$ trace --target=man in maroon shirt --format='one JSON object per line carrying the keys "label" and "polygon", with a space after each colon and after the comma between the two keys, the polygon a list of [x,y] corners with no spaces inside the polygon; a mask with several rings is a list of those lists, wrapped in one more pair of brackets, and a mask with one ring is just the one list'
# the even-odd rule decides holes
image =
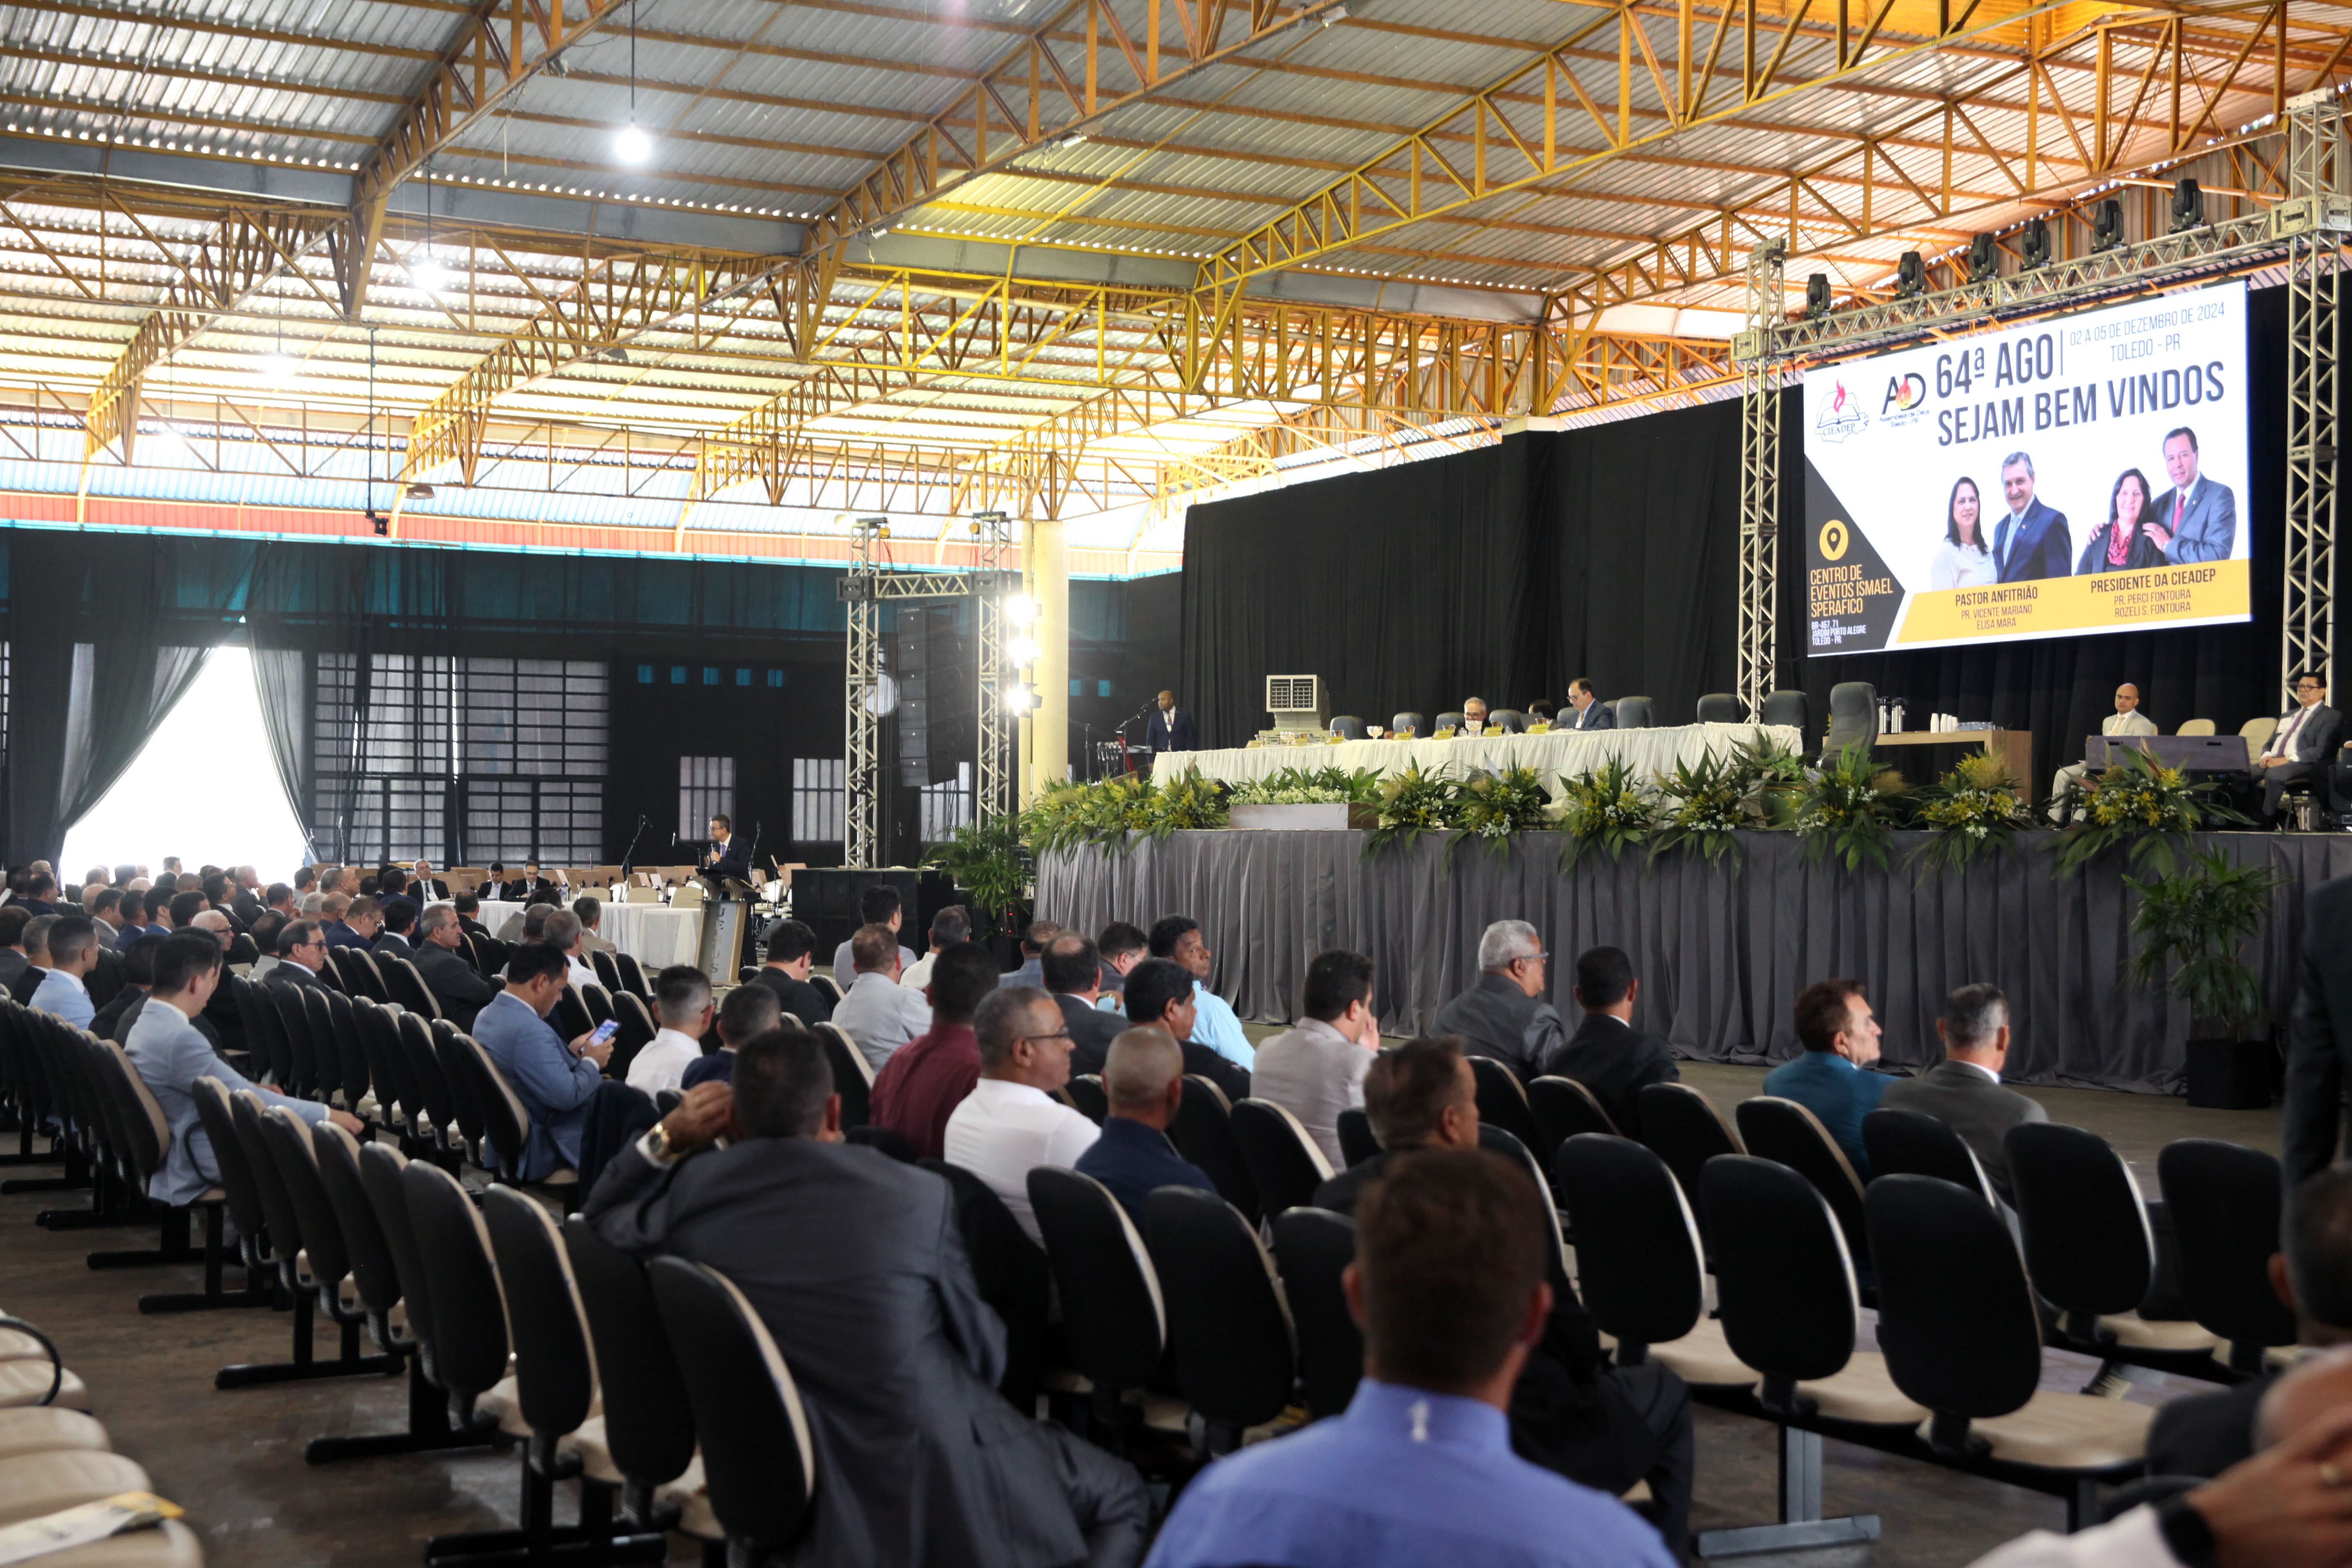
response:
{"label": "man in maroon shirt", "polygon": [[932,1027],[893,1052],[876,1079],[870,1099],[872,1123],[899,1133],[913,1147],[918,1157],[943,1157],[944,1129],[951,1114],[978,1081],[982,1065],[971,1021],[980,1003],[997,989],[1001,975],[993,955],[981,943],[965,942],[948,946],[937,954],[925,992],[932,1010]]}

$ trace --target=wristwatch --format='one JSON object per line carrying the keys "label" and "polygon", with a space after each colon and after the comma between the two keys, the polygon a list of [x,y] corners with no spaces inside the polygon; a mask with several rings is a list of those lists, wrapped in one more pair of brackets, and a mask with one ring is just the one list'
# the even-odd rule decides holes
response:
{"label": "wristwatch", "polygon": [[657,1163],[666,1162],[672,1157],[668,1136],[665,1126],[658,1122],[646,1135],[647,1154]]}
{"label": "wristwatch", "polygon": [[2185,1568],[2214,1568],[2218,1544],[2209,1523],[2200,1511],[2191,1504],[2186,1492],[2168,1497],[2155,1506],[2158,1530],[2168,1552]]}

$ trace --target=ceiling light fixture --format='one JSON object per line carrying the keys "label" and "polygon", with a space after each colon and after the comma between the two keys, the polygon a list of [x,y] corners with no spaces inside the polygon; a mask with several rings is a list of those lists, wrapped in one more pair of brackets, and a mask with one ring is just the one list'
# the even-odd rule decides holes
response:
{"label": "ceiling light fixture", "polygon": [[629,122],[614,135],[614,153],[623,163],[632,166],[642,166],[651,157],[652,141],[638,125],[636,119],[636,67],[637,6],[634,2],[631,5],[629,37],[630,48]]}

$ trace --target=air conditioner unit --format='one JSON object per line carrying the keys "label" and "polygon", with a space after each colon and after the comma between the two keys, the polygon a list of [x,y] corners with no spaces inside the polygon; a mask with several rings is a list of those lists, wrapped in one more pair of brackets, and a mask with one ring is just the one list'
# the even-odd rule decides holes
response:
{"label": "air conditioner unit", "polygon": [[1276,731],[1320,731],[1328,727],[1328,698],[1319,678],[1310,674],[1265,677],[1265,704]]}

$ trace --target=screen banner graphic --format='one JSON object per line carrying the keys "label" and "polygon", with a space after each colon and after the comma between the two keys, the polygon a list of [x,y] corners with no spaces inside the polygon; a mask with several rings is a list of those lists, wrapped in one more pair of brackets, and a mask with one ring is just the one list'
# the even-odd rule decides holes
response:
{"label": "screen banner graphic", "polygon": [[2015,327],[1809,372],[1803,382],[1809,649],[1827,655],[2245,621],[2251,615],[2246,493],[2245,285],[2231,283]]}

